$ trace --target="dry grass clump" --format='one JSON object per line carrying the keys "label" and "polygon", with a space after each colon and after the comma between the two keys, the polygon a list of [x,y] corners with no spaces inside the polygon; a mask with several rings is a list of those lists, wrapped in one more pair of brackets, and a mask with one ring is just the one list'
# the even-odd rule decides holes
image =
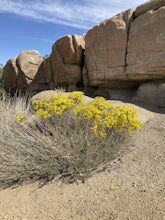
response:
{"label": "dry grass clump", "polygon": [[[126,108],[122,110],[123,106],[117,110],[118,117],[115,113],[114,109],[108,105],[109,109],[105,109],[106,103],[104,99],[99,99],[100,105],[95,101],[87,106],[83,101],[83,94],[79,93],[68,93],[69,97],[60,94],[51,99],[47,99],[40,101],[34,101],[34,110],[31,109],[30,103],[26,97],[22,97],[8,98],[4,95],[0,102],[0,187],[3,188],[31,180],[40,180],[49,181],[59,177],[68,177],[69,182],[79,179],[84,179],[101,164],[113,159],[117,151],[122,140],[126,137],[126,133],[141,127],[141,123],[134,117],[133,111]],[[113,113],[113,124],[109,114],[110,107]],[[101,118],[104,117],[106,124],[101,122],[105,121]]]}

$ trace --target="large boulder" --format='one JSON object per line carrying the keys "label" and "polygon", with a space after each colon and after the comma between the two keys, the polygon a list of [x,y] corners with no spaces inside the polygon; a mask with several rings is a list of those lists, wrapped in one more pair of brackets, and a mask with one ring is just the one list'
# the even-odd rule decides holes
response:
{"label": "large boulder", "polygon": [[30,86],[33,79],[38,71],[39,67],[43,60],[39,53],[37,51],[27,50],[28,51],[24,51],[19,54],[18,57],[11,58],[6,64],[4,67],[3,72],[4,87],[12,93],[16,92],[17,91],[21,91],[25,92]]}
{"label": "large boulder", "polygon": [[24,75],[26,79],[28,84],[32,82],[33,79],[37,72],[40,65],[43,61],[43,59],[39,53],[38,51],[34,50],[28,50],[21,52],[18,56],[16,62],[18,68],[20,72]]}
{"label": "large boulder", "polygon": [[52,48],[51,60],[52,64],[53,75],[53,79],[55,86],[56,87],[61,86],[65,86],[74,85],[82,81],[81,71],[82,67],[83,56],[85,44],[84,41],[84,36],[72,35],[67,35],[56,41]]}
{"label": "large boulder", "polygon": [[110,19],[104,21],[87,32],[85,39],[85,62],[87,71],[83,71],[86,85],[94,86],[98,86],[111,88],[116,87],[126,87],[129,83],[127,77],[125,73],[126,59],[127,43],[129,31],[130,24],[133,19],[133,15],[134,9],[130,9],[126,11],[119,14],[115,16]]}
{"label": "large boulder", "polygon": [[[151,10],[144,13],[138,16],[131,24],[128,44],[127,55],[126,59],[127,65],[126,71],[127,75],[130,80],[140,80],[140,81],[160,79],[165,79],[165,7],[161,7],[156,10]],[[158,4],[154,0],[153,3]]]}

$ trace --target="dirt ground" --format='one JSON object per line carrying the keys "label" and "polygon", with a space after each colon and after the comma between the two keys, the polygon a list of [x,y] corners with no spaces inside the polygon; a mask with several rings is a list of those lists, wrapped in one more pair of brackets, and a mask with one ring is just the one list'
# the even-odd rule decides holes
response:
{"label": "dirt ground", "polygon": [[141,131],[137,132],[127,141],[123,145],[120,153],[117,159],[116,159],[108,165],[106,170],[97,173],[90,178],[84,183],[79,182],[71,184],[67,184],[60,182],[56,182],[48,184],[40,188],[38,183],[24,185],[19,187],[0,190],[0,220],[80,220],[137,220],[165,220],[165,113],[162,109],[162,113],[155,113],[155,117],[145,124]]}

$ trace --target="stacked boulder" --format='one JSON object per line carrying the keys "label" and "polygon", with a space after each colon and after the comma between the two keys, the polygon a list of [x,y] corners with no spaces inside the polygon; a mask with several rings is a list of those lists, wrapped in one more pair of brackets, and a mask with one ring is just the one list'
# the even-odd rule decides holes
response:
{"label": "stacked boulder", "polygon": [[[153,81],[151,84],[156,83],[160,82],[160,92],[155,93],[155,97],[161,95],[161,105],[164,105],[165,95],[162,91],[164,91],[165,71],[165,0],[152,0],[141,5],[135,9],[130,9],[102,22],[91,29],[84,35],[80,36],[76,35],[67,35],[56,41],[52,48],[50,56],[43,60],[39,54],[35,51],[24,51],[16,58],[9,60],[4,68],[3,76],[5,85],[4,87],[13,91],[20,90],[26,90],[36,93],[48,89],[53,89],[60,87],[79,89],[86,91],[91,91],[104,93],[109,94],[109,98],[115,97],[115,89],[117,93],[116,97],[120,98],[119,91],[121,91],[121,95],[129,93],[140,98],[142,93],[140,92],[134,93],[134,92],[141,85],[144,89],[144,84]],[[148,97],[143,94],[143,98]],[[124,91],[129,90],[128,93]]]}
{"label": "stacked boulder", "polygon": [[19,54],[18,57],[11,58],[7,63],[3,69],[3,73],[4,87],[12,93],[13,93],[19,90],[20,91],[25,92],[27,88],[29,88],[30,87],[33,80],[33,79],[38,71],[39,67],[43,61],[43,59],[39,53],[37,51],[33,50],[26,50],[28,51],[24,51]]}

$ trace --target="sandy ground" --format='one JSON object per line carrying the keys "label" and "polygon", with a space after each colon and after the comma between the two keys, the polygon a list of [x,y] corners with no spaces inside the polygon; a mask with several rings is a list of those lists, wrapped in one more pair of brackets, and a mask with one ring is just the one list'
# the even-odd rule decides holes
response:
{"label": "sandy ground", "polygon": [[123,146],[119,158],[109,164],[105,171],[97,173],[84,183],[65,184],[61,182],[50,183],[40,188],[37,183],[25,185],[15,188],[11,188],[0,191],[0,220],[80,220],[98,220],[165,220],[165,114],[161,113],[155,113],[155,117],[145,124],[141,131],[137,132]]}

